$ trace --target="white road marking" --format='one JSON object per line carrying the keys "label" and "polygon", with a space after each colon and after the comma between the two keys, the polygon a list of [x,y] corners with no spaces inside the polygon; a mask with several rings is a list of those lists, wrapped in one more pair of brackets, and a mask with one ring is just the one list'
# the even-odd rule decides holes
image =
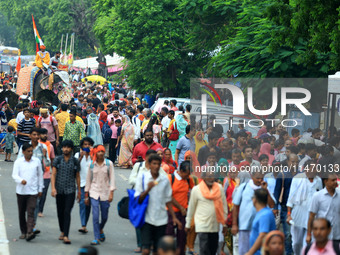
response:
{"label": "white road marking", "polygon": [[128,177],[127,179],[123,174],[119,174],[119,175],[124,181],[128,181]]}
{"label": "white road marking", "polygon": [[0,194],[0,255],[10,255],[9,250],[8,241],[6,231],[5,223],[5,219],[2,207],[1,192]]}

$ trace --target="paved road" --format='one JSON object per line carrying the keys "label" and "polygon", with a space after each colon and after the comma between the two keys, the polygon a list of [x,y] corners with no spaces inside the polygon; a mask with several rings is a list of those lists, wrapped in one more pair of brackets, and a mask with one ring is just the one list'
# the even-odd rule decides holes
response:
{"label": "paved road", "polygon": [[[71,225],[69,237],[73,244],[67,246],[57,239],[60,233],[58,227],[55,199],[50,196],[50,189],[45,206],[43,218],[38,218],[37,227],[41,230],[41,234],[35,239],[28,243],[24,240],[18,240],[20,233],[18,219],[18,215],[15,191],[15,184],[11,177],[12,171],[13,163],[4,162],[4,155],[0,155],[0,190],[2,202],[2,209],[4,213],[4,219],[1,216],[1,207],[0,209],[0,255],[8,255],[6,252],[6,244],[1,244],[4,241],[1,239],[4,234],[2,230],[2,225],[5,225],[6,229],[10,255],[26,254],[24,255],[40,255],[44,254],[63,255],[77,254],[78,249],[83,245],[88,245],[93,240],[92,221],[91,217],[88,225],[89,233],[85,235],[77,232],[80,227],[79,207],[77,202],[75,204],[72,213]],[[135,231],[130,222],[119,217],[117,213],[117,203],[122,197],[126,195],[126,190],[129,186],[127,180],[130,170],[116,169],[115,169],[117,189],[114,194],[114,200],[111,205],[108,222],[105,228],[106,238],[106,242],[98,246],[100,254],[134,254],[133,250],[136,246]],[[6,224],[2,224],[4,220]]]}

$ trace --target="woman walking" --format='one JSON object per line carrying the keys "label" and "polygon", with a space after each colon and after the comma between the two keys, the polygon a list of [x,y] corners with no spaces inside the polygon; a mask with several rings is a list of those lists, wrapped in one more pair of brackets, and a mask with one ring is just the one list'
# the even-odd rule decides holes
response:
{"label": "woman walking", "polygon": [[132,156],[134,145],[134,140],[135,132],[134,127],[130,120],[129,116],[124,116],[125,120],[125,121],[122,127],[121,137],[121,141],[119,157],[119,164],[122,168],[126,169],[132,167]]}
{"label": "woman walking", "polygon": [[[90,166],[90,168],[87,174],[87,179],[85,189],[85,202],[87,206],[90,203],[89,198],[91,201],[93,219],[94,239],[91,243],[91,245],[99,245],[100,243],[105,241],[104,227],[107,221],[110,204],[113,200],[113,193],[116,188],[115,183],[114,170],[113,163],[107,159],[105,159],[105,149],[103,145],[96,145],[91,151],[91,156],[93,160]],[[99,213],[101,213],[101,223],[99,217]],[[90,192],[90,198],[88,197]]]}
{"label": "woman walking", "polygon": [[182,138],[186,133],[186,127],[188,124],[183,115],[181,114],[180,114],[175,117],[175,121],[171,124],[170,122],[169,128],[170,132],[169,133],[171,138],[171,134],[175,131],[173,130],[178,130],[179,134],[179,136],[177,140],[172,140],[170,139],[169,149],[171,150],[172,156],[174,159],[175,155],[177,144],[180,138]]}

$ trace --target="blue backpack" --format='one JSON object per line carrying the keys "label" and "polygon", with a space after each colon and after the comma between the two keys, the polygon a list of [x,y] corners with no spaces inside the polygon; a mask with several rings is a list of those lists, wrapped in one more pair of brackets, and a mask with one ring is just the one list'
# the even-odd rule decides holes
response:
{"label": "blue backpack", "polygon": [[103,122],[102,133],[103,143],[106,144],[110,143],[111,138],[112,134],[112,131],[108,123],[108,122],[101,121]]}

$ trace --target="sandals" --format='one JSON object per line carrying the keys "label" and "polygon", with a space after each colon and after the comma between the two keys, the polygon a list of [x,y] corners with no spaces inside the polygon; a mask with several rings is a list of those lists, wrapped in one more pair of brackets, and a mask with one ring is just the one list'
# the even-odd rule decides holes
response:
{"label": "sandals", "polygon": [[29,233],[31,234],[27,234],[26,241],[28,242],[32,240],[36,237],[34,233]]}
{"label": "sandals", "polygon": [[71,244],[71,241],[66,237],[67,238],[64,237],[63,243],[67,245]]}
{"label": "sandals", "polygon": [[77,231],[84,234],[86,234],[88,233],[88,231],[89,230],[85,229],[82,228]]}
{"label": "sandals", "polygon": [[91,245],[100,245],[100,242],[97,240],[93,240],[91,243]]}
{"label": "sandals", "polygon": [[140,248],[136,248],[134,251],[134,253],[142,253],[142,249],[139,247]]}
{"label": "sandals", "polygon": [[188,251],[188,254],[191,255],[198,255],[198,253],[194,251]]}
{"label": "sandals", "polygon": [[106,242],[105,241],[106,238],[104,233],[103,233],[101,234],[100,235],[100,239],[98,239],[102,242]]}
{"label": "sandals", "polygon": [[58,239],[58,240],[63,241],[64,239],[64,235],[60,235]]}

